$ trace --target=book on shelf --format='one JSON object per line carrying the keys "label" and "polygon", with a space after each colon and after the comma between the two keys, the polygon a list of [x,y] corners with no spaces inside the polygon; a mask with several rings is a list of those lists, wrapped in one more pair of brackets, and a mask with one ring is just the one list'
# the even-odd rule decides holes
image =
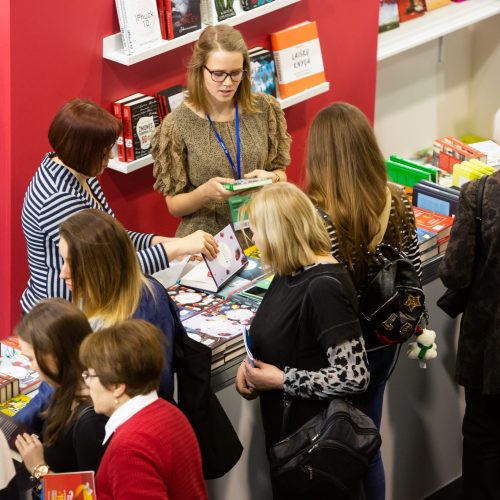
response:
{"label": "book on shelf", "polygon": [[435,183],[439,183],[440,170],[436,167],[431,165],[419,163],[396,155],[391,155],[389,159],[391,161],[403,165],[408,166],[413,168],[430,174],[430,180]]}
{"label": "book on shelf", "polygon": [[122,162],[126,162],[124,139],[123,132],[122,105],[136,100],[140,98],[145,97],[145,95],[141,93],[135,93],[130,95],[113,102],[112,107],[112,111],[114,116],[119,120],[122,125],[122,129],[118,137],[116,142],[117,148],[117,157],[118,161]]}
{"label": "book on shelf", "polygon": [[166,11],[166,0],[156,0],[160,26],[161,36],[163,40],[168,40],[167,28]]}
{"label": "book on shelf", "polygon": [[436,232],[424,229],[418,226],[416,229],[417,238],[419,249],[421,253],[432,248],[432,247],[437,246],[438,241],[437,236],[438,236]]}
{"label": "book on shelf", "polygon": [[416,226],[433,232],[437,234],[438,244],[440,244],[440,240],[444,238],[450,234],[452,223],[453,225],[453,217],[440,214],[414,206],[413,209],[415,217]]}
{"label": "book on shelf", "polygon": [[73,499],[94,500],[97,498],[95,486],[95,479],[93,471],[83,471],[79,472],[53,473],[44,476],[42,483],[42,491],[41,500],[68,500]]}
{"label": "book on shelf", "polygon": [[194,311],[198,313],[211,309],[223,303],[224,299],[213,294],[179,285],[173,285],[167,289],[167,291],[173,301],[181,308]]}
{"label": "book on shelf", "polygon": [[160,24],[156,0],[115,0],[121,35],[125,54],[129,56],[156,45],[162,41]]}
{"label": "book on shelf", "polygon": [[201,27],[201,19],[200,0],[166,0],[167,35],[169,40],[179,37],[200,29]]}
{"label": "book on shelf", "polygon": [[414,185],[423,180],[432,180],[432,173],[424,169],[419,165],[412,165],[404,164],[400,162],[391,160],[385,160],[389,180],[398,184],[412,188]]}
{"label": "book on shelf", "polygon": [[443,186],[427,181],[422,181],[414,185],[413,189],[412,202],[413,205],[427,210],[449,216],[453,216],[456,212],[458,204],[459,192],[457,189]]}
{"label": "book on shelf", "polygon": [[264,5],[273,1],[275,0],[240,0],[241,4],[243,10],[247,11]]}
{"label": "book on shelf", "polygon": [[31,399],[31,397],[27,395],[23,394],[19,394],[11,398],[0,404],[0,412],[2,412],[9,416],[13,416],[19,411],[27,405]]}
{"label": "book on shelf", "polygon": [[460,187],[467,182],[480,178],[485,175],[490,175],[496,170],[490,167],[485,164],[476,160],[472,159],[471,161],[464,161],[460,163],[456,163],[453,167],[453,185],[459,187]]}
{"label": "book on shelf", "polygon": [[155,128],[159,125],[158,103],[155,97],[150,96],[146,96],[130,102],[128,102],[122,105],[122,113],[126,161],[129,162],[142,158],[150,154],[151,146],[151,138]]}
{"label": "book on shelf", "polygon": [[433,144],[433,163],[441,169],[449,172],[453,172],[453,166],[458,162],[475,159],[482,161],[486,161],[486,155],[478,150],[451,136],[448,136],[443,138],[435,140]]}
{"label": "book on shelf", "polygon": [[407,21],[421,16],[425,14],[425,0],[398,0],[398,6],[400,22],[402,23]]}
{"label": "book on shelf", "polygon": [[175,85],[159,91],[155,93],[155,97],[157,98],[160,118],[161,121],[168,113],[170,113],[180,105],[184,101],[185,95],[184,88],[180,85]]}
{"label": "book on shelf", "polygon": [[10,448],[11,452],[11,457],[19,462],[23,462],[21,456],[17,450],[15,446],[15,442],[17,435],[26,433],[30,434],[34,433],[30,428],[23,424],[14,420],[14,418],[10,416],[5,413],[0,411],[0,429],[4,434],[6,438]]}
{"label": "book on shelf", "polygon": [[267,93],[276,97],[276,74],[274,57],[272,51],[259,47],[255,47],[249,51],[250,65],[250,74],[251,88],[253,92]]}
{"label": "book on shelf", "polygon": [[216,24],[236,15],[236,12],[233,5],[235,2],[239,2],[239,0],[201,0],[200,5],[202,23],[208,25]]}
{"label": "book on shelf", "polygon": [[232,277],[246,265],[247,259],[240,245],[232,227],[228,225],[216,235],[214,237],[218,244],[219,248],[219,252],[214,260],[210,260],[203,256],[204,261],[199,263],[180,279],[180,284],[185,286],[212,292],[216,292],[225,286]]}
{"label": "book on shelf", "polygon": [[400,21],[399,16],[398,5],[397,0],[380,0],[379,5],[379,19],[378,23],[379,27],[378,32],[382,33],[399,27]]}
{"label": "book on shelf", "polygon": [[426,4],[426,9],[427,11],[431,11],[444,6],[450,4],[452,0],[425,0]]}
{"label": "book on shelf", "polygon": [[317,86],[326,81],[320,44],[316,22],[306,21],[271,34],[271,43],[277,71],[280,97],[284,99],[307,89]]}
{"label": "book on shelf", "polygon": [[[0,404],[20,394],[20,383],[19,379],[7,373],[0,372]],[[2,368],[0,363],[0,369]]]}
{"label": "book on shelf", "polygon": [[486,160],[483,160],[487,165],[496,169],[500,168],[500,145],[495,142],[491,140],[487,140],[470,144],[471,147],[480,152],[486,156]]}
{"label": "book on shelf", "polygon": [[241,191],[258,188],[268,184],[272,184],[272,179],[265,177],[254,177],[256,178],[242,179],[238,179],[233,183],[223,183],[222,186],[226,189],[230,191]]}

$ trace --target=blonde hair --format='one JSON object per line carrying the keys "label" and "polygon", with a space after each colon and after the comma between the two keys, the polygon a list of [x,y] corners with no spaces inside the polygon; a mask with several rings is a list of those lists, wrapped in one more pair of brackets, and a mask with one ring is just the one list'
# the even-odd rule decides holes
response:
{"label": "blonde hair", "polygon": [[299,188],[286,182],[266,186],[253,197],[250,202],[242,207],[241,218],[248,214],[250,224],[258,233],[261,240],[259,250],[263,262],[280,275],[290,275],[303,267],[314,263],[317,257],[330,255],[330,242],[327,232],[321,219],[310,200]]}
{"label": "blonde hair", "polygon": [[402,220],[406,218],[399,189],[388,184],[387,172],[383,155],[379,147],[371,125],[364,114],[356,107],[347,103],[338,102],[321,110],[314,119],[309,130],[307,149],[307,192],[314,204],[326,211],[332,220],[338,237],[340,259],[346,264],[356,285],[360,283],[366,274],[370,257],[367,252],[370,244],[375,236],[380,230],[380,217],[386,202],[386,186],[390,189],[397,216],[391,219],[390,228],[384,240],[400,248],[401,242],[400,229]]}
{"label": "blonde hair", "polygon": [[246,45],[240,32],[231,26],[220,24],[219,25],[207,26],[202,32],[194,47],[192,55],[188,64],[187,81],[187,93],[186,102],[196,109],[206,113],[210,112],[204,80],[204,70],[207,60],[213,51],[239,52],[243,57],[243,69],[247,71],[247,76],[241,80],[235,95],[235,99],[242,111],[255,112],[256,108],[255,98],[251,91],[251,84],[249,76],[250,66],[250,61]]}
{"label": "blonde hair", "polygon": [[153,289],[141,271],[135,249],[126,231],[118,221],[103,211],[94,209],[86,209],[75,214],[63,222],[60,227],[60,237],[66,241],[68,248],[68,262],[71,272],[73,302],[80,306],[88,318],[101,320],[103,326],[109,326],[131,317],[137,308],[142,293],[145,288],[154,296]]}

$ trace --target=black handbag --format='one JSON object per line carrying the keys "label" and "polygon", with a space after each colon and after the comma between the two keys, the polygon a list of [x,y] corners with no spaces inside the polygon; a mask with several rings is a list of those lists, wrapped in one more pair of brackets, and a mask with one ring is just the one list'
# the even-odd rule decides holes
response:
{"label": "black handbag", "polygon": [[[327,408],[304,424],[297,430],[271,447],[269,452],[272,480],[281,491],[288,492],[292,495],[298,495],[311,489],[321,486],[347,494],[355,489],[366,473],[368,466],[381,445],[381,438],[378,430],[371,419],[347,400],[337,397],[332,400]],[[283,416],[283,430],[286,429],[290,411],[291,400],[285,398],[285,406]]]}
{"label": "black handbag", "polygon": [[[437,304],[446,314],[453,318],[464,312],[469,296],[471,285],[461,289],[447,289],[443,295],[438,299]],[[482,243],[482,210],[484,190],[487,179],[487,176],[483,176],[479,181],[476,196],[475,234],[476,245],[475,249],[474,266],[475,267],[480,254]]]}

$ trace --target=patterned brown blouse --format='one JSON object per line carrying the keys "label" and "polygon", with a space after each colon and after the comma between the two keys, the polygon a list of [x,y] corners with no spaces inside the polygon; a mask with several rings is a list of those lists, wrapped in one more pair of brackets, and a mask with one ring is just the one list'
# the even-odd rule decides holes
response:
{"label": "patterned brown blouse", "polygon": [[[183,103],[163,120],[155,132],[152,141],[152,153],[154,161],[155,190],[166,196],[189,192],[216,176],[234,178],[234,173],[207,119],[199,116]],[[290,148],[291,138],[287,131],[285,116],[276,99],[269,95],[256,93],[257,113],[240,113],[241,169],[242,175],[256,169],[272,171],[277,169],[284,170],[290,162]],[[176,233],[179,237],[185,236],[196,230],[201,229],[214,234],[231,222],[228,203],[211,201],[198,211],[183,217]],[[235,120],[225,122],[213,122],[233,159],[236,159]]]}

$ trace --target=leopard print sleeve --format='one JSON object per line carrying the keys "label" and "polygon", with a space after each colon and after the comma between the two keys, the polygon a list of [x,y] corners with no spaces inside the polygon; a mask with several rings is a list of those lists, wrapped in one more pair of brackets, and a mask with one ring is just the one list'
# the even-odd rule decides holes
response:
{"label": "leopard print sleeve", "polygon": [[364,391],[368,387],[369,379],[368,361],[366,355],[363,338],[349,340],[328,348],[327,355],[330,367],[315,371],[299,370],[295,368],[285,367],[284,374],[284,390],[287,395],[308,398],[330,399],[336,395],[357,393]]}

